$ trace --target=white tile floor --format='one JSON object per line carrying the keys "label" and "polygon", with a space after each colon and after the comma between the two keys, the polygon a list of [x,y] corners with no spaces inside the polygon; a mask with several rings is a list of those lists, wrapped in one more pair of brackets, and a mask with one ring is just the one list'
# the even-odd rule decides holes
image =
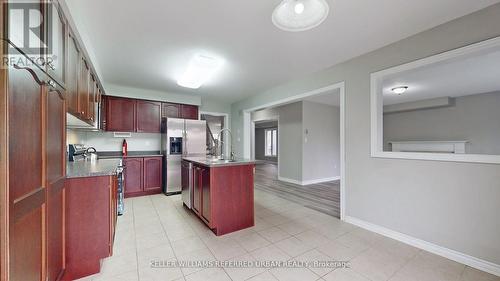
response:
{"label": "white tile floor", "polygon": [[[256,227],[251,228],[221,237],[217,237],[210,231],[190,212],[183,207],[179,196],[166,197],[162,195],[126,199],[126,214],[119,218],[114,249],[114,256],[103,260],[102,273],[79,280],[111,281],[158,281],[179,280],[196,281],[241,280],[264,281],[272,280],[287,281],[306,281],[310,280],[339,281],[500,281],[500,278],[482,272],[350,225],[339,220],[256,189],[255,196]],[[150,268],[151,258],[165,261],[214,260],[249,261],[263,260],[282,261],[322,261],[335,260],[350,261],[350,269],[309,268]]]}

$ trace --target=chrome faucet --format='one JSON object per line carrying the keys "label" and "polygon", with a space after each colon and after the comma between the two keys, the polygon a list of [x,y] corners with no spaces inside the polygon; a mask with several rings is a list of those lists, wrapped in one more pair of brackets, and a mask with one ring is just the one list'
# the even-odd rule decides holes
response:
{"label": "chrome faucet", "polygon": [[[230,129],[224,128],[226,129],[222,129],[218,134],[217,141],[217,150],[219,150],[216,156],[220,157],[221,159],[225,159],[225,158],[222,152],[222,145],[224,142],[220,140],[223,133],[225,131],[229,132],[230,138],[231,139],[230,146],[230,160],[234,160],[235,159],[235,155],[233,151],[233,147],[232,142],[233,138],[232,133]],[[219,147],[220,145],[220,149]]]}

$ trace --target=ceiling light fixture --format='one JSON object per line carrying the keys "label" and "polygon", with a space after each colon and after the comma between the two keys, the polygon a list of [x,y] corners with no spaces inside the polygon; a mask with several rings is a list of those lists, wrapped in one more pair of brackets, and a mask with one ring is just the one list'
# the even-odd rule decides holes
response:
{"label": "ceiling light fixture", "polygon": [[283,0],[275,9],[272,15],[272,20],[275,25],[282,30],[295,32],[308,30],[318,26],[326,19],[329,13],[329,6],[325,0]]}
{"label": "ceiling light fixture", "polygon": [[210,79],[221,68],[222,62],[214,58],[205,55],[197,54],[191,59],[187,68],[183,75],[177,82],[178,85],[184,87],[194,89],[198,89]]}
{"label": "ceiling light fixture", "polygon": [[294,10],[296,14],[302,14],[304,11],[305,7],[303,3],[301,2],[297,2],[295,5]]}
{"label": "ceiling light fixture", "polygon": [[404,93],[408,90],[409,87],[407,86],[401,86],[393,88],[390,90],[396,94],[400,95]]}

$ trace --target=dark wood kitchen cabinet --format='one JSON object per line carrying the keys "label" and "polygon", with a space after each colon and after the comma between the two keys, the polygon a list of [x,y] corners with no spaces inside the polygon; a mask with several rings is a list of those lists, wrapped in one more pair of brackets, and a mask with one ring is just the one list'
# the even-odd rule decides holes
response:
{"label": "dark wood kitchen cabinet", "polygon": [[206,167],[198,165],[193,165],[193,184],[194,188],[193,193],[193,209],[202,220],[209,225],[211,221],[210,190],[210,169]]}
{"label": "dark wood kitchen cabinet", "polygon": [[144,191],[157,191],[161,192],[162,186],[162,164],[163,160],[162,157],[148,157],[143,159],[144,167]]}
{"label": "dark wood kitchen cabinet", "polygon": [[65,87],[66,69],[67,66],[66,61],[66,42],[67,38],[66,34],[67,24],[61,8],[57,1],[50,0],[46,3],[50,4],[47,10],[47,17],[51,16],[50,25],[46,25],[47,30],[45,34],[50,34],[51,40],[47,41],[51,54],[46,56],[46,68],[49,75],[61,85]]}
{"label": "dark wood kitchen cabinet", "polygon": [[68,34],[68,48],[66,80],[66,95],[67,111],[72,114],[76,116],[80,115],[79,109],[78,88],[79,77],[80,61],[80,53],[77,41],[72,32],[70,31]]}
{"label": "dark wood kitchen cabinet", "polygon": [[47,171],[46,176],[47,198],[47,281],[53,281],[59,280],[65,268],[64,259],[64,200],[65,192],[64,187],[66,176],[66,112],[64,96],[64,89],[56,87],[48,87],[46,100],[47,108],[46,116],[47,120],[46,131],[46,151]]}
{"label": "dark wood kitchen cabinet", "polygon": [[153,157],[124,157],[125,173],[125,197],[134,197],[154,194],[158,194],[162,192],[162,183],[163,169],[162,165],[163,161],[163,156],[155,156]]}
{"label": "dark wood kitchen cabinet", "polygon": [[[254,163],[246,163],[223,166],[208,166],[199,162],[188,160],[183,160],[183,167],[188,166],[191,161],[193,165],[193,198],[192,211],[218,236],[254,226]],[[183,182],[187,181],[189,173],[182,173]]]}
{"label": "dark wood kitchen cabinet", "polygon": [[198,114],[199,114],[198,110],[198,106],[192,105],[181,104],[169,103],[162,103],[162,117],[178,118],[198,120],[199,118]]}
{"label": "dark wood kitchen cabinet", "polygon": [[199,173],[200,181],[199,183],[201,192],[201,217],[204,222],[208,225],[211,226],[212,219],[211,214],[211,203],[210,180],[210,169],[208,168],[202,167]]}
{"label": "dark wood kitchen cabinet", "polygon": [[189,105],[181,104],[180,107],[181,114],[180,118],[198,120],[198,106],[193,105]]}
{"label": "dark wood kitchen cabinet", "polygon": [[[6,70],[2,70],[1,82],[7,81],[7,91],[0,91],[1,100],[8,110],[8,127],[0,126],[9,130],[4,134],[8,137],[8,147],[3,146],[7,143],[2,140],[3,150],[0,154],[2,158],[2,176],[8,174],[8,193],[1,197],[7,196],[9,218],[8,222],[9,250],[9,273],[8,280],[45,280],[45,247],[46,235],[45,226],[47,207],[45,174],[47,164],[44,155],[45,150],[44,143],[44,124],[46,108],[46,89],[42,82],[49,78],[36,68],[18,69],[10,67],[6,76]],[[8,166],[4,166],[6,159],[3,152],[8,152]],[[0,118],[3,118],[5,112],[1,112]],[[4,111],[4,105],[0,110]]]}
{"label": "dark wood kitchen cabinet", "polygon": [[144,161],[143,163],[143,158],[124,158],[123,162],[125,166],[125,196],[133,196],[143,191],[143,167]]}
{"label": "dark wood kitchen cabinet", "polygon": [[67,281],[74,280],[100,272],[102,259],[111,256],[113,247],[116,226],[117,186],[116,176],[95,176],[97,177],[68,178],[65,184],[66,190],[65,210],[67,218],[65,222],[66,232],[66,244],[65,248],[67,255],[67,266],[62,281]]}
{"label": "dark wood kitchen cabinet", "polygon": [[[8,274],[2,271],[3,280],[46,280],[55,281],[60,277],[64,269],[64,211],[63,206],[65,174],[65,158],[66,114],[64,89],[45,72],[36,66],[28,67],[13,65],[0,71],[0,84],[5,91],[0,91],[0,127],[2,131],[0,139],[0,175],[1,223],[0,232],[2,256],[2,269],[9,268]],[[17,50],[9,47],[8,55],[23,56]],[[3,245],[8,236],[8,251]],[[7,250],[9,254],[8,261],[3,259]],[[2,44],[2,53],[7,45]],[[8,182],[3,180],[8,178]]]}
{"label": "dark wood kitchen cabinet", "polygon": [[89,95],[88,110],[88,114],[87,118],[89,122],[93,124],[95,122],[96,110],[96,98],[97,94],[96,81],[94,77],[94,75],[90,74],[89,79]]}
{"label": "dark wood kitchen cabinet", "polygon": [[136,124],[136,101],[132,99],[123,98],[107,96],[104,101],[105,111],[105,119],[102,120],[106,123],[103,126],[106,131],[125,132],[135,132]]}
{"label": "dark wood kitchen cabinet", "polygon": [[90,71],[89,73],[89,68],[86,61],[83,57],[80,57],[79,77],[78,84],[77,89],[78,87],[78,101],[79,99],[78,105],[79,117],[85,120],[89,120],[89,82],[90,76],[89,78]]}
{"label": "dark wood kitchen cabinet", "polygon": [[159,102],[146,101],[142,100],[137,100],[136,105],[136,132],[153,133],[160,133],[161,123],[161,103]]}
{"label": "dark wood kitchen cabinet", "polygon": [[162,117],[168,118],[166,117],[175,118],[179,118],[181,117],[181,113],[180,104],[170,103],[162,103]]}

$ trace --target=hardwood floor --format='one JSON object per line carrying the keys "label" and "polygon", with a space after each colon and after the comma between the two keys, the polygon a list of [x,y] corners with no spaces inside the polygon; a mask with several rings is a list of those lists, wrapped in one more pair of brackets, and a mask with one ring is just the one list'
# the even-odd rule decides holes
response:
{"label": "hardwood floor", "polygon": [[279,181],[277,175],[277,165],[268,162],[266,163],[260,163],[258,162],[256,166],[255,183],[255,188],[264,191],[271,193],[280,197],[332,216],[339,218],[340,216],[340,181],[336,181],[305,186],[298,185]]}

